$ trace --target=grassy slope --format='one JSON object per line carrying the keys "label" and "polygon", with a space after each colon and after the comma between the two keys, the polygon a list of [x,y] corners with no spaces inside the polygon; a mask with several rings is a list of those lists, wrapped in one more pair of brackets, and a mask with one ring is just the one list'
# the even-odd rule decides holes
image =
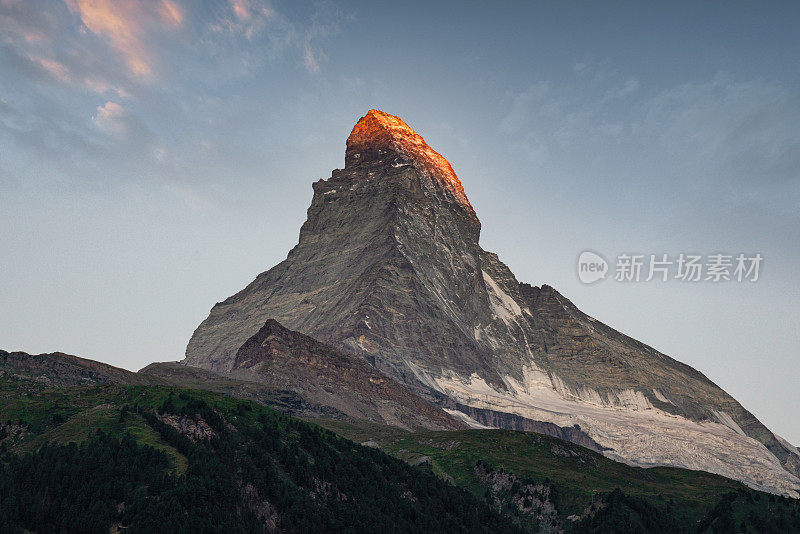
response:
{"label": "grassy slope", "polygon": [[[24,422],[28,429],[23,439],[8,440],[5,445],[12,453],[23,454],[35,450],[46,442],[56,443],[83,442],[99,429],[112,436],[119,437],[128,432],[140,443],[167,452],[171,458],[175,470],[179,475],[186,470],[187,459],[172,447],[162,441],[156,432],[145,423],[141,416],[132,414],[122,420],[120,413],[123,406],[137,404],[147,408],[156,409],[174,388],[155,386],[120,386],[114,385],[49,388],[27,381],[0,379],[0,422],[13,423]],[[237,401],[218,395],[222,404],[232,404]],[[213,394],[203,392],[195,392],[198,397],[208,397]]]}
{"label": "grassy slope", "polygon": [[[81,521],[107,522],[108,515],[96,514],[89,506],[111,511],[112,521],[124,522],[128,512],[124,504],[135,504],[131,531],[174,531],[173,527],[191,531],[228,532],[269,530],[271,509],[277,510],[282,528],[302,532],[343,530],[365,532],[396,525],[395,530],[487,532],[521,532],[512,522],[464,490],[449,485],[422,469],[415,469],[386,454],[353,444],[333,433],[253,403],[210,392],[162,386],[85,386],[50,388],[22,380],[0,379],[0,483],[0,529],[62,531],[69,522],[59,510],[82,497]],[[130,435],[140,444],[168,452],[171,473],[168,479],[151,478],[138,488],[124,487],[127,492],[112,503],[87,499],[84,489],[100,482],[113,485],[116,477],[104,472],[102,482],[76,464],[55,463],[44,469],[31,468],[36,479],[19,478],[19,467],[69,453],[69,447],[52,449],[52,444],[87,443],[96,449],[100,439],[118,439]],[[212,427],[215,438],[193,442],[154,415],[162,412],[195,421],[199,417]],[[236,521],[237,513],[249,522],[222,528],[219,519]],[[51,500],[40,498],[52,490],[63,498],[53,508]],[[39,503],[45,510],[30,517],[30,503]],[[68,486],[73,480],[86,480],[90,486]],[[2,502],[18,492],[19,502]],[[50,490],[50,479],[63,484]],[[254,518],[266,509],[266,519]],[[150,494],[153,484],[162,489]],[[125,475],[135,474],[126,467]],[[71,472],[66,478],[58,472]]]}
{"label": "grassy slope", "polygon": [[[317,420],[313,422],[355,442],[374,441],[387,453],[412,463],[422,457],[428,457],[433,471],[482,499],[486,493],[486,487],[474,473],[475,463],[481,461],[537,483],[545,482],[556,489],[555,503],[563,519],[572,514],[580,515],[595,498],[619,488],[630,496],[643,498],[672,510],[683,529],[692,529],[718,507],[724,494],[745,489],[740,483],[712,474],[673,468],[637,468],[618,463],[576,445],[543,435],[501,430],[470,430],[451,432],[408,432],[389,426]],[[2,440],[0,446],[21,454],[35,450],[46,442],[63,443],[84,441],[99,428],[111,436],[132,435],[139,442],[167,452],[171,460],[173,472],[179,476],[187,471],[187,458],[164,440],[137,412],[120,417],[122,407],[136,405],[145,410],[157,410],[172,393],[189,390],[164,386],[78,386],[66,388],[48,388],[28,381],[0,378],[0,423],[23,421],[27,431],[22,438]],[[244,415],[240,410],[242,401],[213,392],[192,390],[190,395],[204,400],[235,422],[242,417],[253,417],[265,407]],[[734,505],[734,515],[739,520],[743,512]],[[757,511],[765,508],[756,502]],[[748,496],[757,493],[746,489]]]}
{"label": "grassy slope", "polygon": [[481,496],[486,490],[473,471],[474,465],[479,460],[501,467],[517,476],[530,478],[537,482],[548,480],[558,487],[559,492],[558,505],[563,515],[580,514],[592,500],[594,494],[607,493],[619,488],[629,495],[651,498],[668,503],[675,502],[674,509],[680,509],[683,522],[695,522],[708,513],[725,493],[744,488],[741,483],[708,473],[675,468],[660,467],[647,469],[628,466],[573,444],[539,434],[499,430],[471,430],[452,432],[427,432],[407,433],[393,428],[374,425],[358,425],[334,421],[317,421],[321,425],[358,442],[376,441],[383,450],[410,462],[427,455],[431,460],[434,470],[444,473],[457,484]]}

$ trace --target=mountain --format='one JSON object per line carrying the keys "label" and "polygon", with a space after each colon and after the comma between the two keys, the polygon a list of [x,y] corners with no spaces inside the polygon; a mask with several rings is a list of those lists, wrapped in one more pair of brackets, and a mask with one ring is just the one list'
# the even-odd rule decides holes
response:
{"label": "mountain", "polygon": [[[183,365],[155,364],[148,372],[132,373],[79,358],[80,367],[100,366],[136,384],[130,385],[103,379],[58,383],[62,361],[75,359],[62,354],[48,359],[16,352],[16,361],[27,360],[33,374],[3,372],[0,382],[0,532],[144,532],[722,532],[792,532],[800,529],[800,501],[749,490],[738,482],[708,473],[665,467],[644,469],[628,466],[571,443],[537,433],[494,430],[411,431],[368,421],[318,420],[325,428],[279,413],[257,403],[180,385],[187,380],[206,386],[228,388],[239,381]],[[155,378],[160,384],[141,383]]]}
{"label": "mountain", "polygon": [[173,362],[151,364],[136,373],[99,362],[61,353],[32,355],[22,352],[0,351],[0,377],[48,387],[63,387],[87,385],[171,385],[218,392],[232,397],[259,402],[291,415],[309,418],[339,419],[387,424],[406,429],[453,430],[466,428],[465,423],[422,398],[394,380],[378,372],[360,357],[333,349],[306,336],[286,329],[274,320],[270,320],[240,348],[234,369],[226,375]]}
{"label": "mountain", "polygon": [[184,363],[224,374],[236,374],[240,349],[270,319],[361,359],[422,397],[476,426],[519,428],[547,423],[579,430],[580,439],[593,441],[606,456],[639,466],[670,465],[718,473],[770,491],[799,496],[800,452],[777,436],[703,374],[589,317],[552,287],[521,284],[495,254],[483,250],[479,244],[481,224],[450,164],[399,118],[371,109],[356,125],[346,143],[345,167],[313,184],[314,196],[297,244],[284,261],[260,275],[243,290],[215,306],[190,339]]}
{"label": "mountain", "polygon": [[135,373],[103,363],[58,352],[54,353],[34,355],[23,352],[8,352],[0,349],[0,377],[14,378],[33,381],[50,386],[69,386],[85,384],[140,384],[150,382]]}
{"label": "mountain", "polygon": [[269,384],[280,389],[294,391],[307,402],[331,407],[351,420],[366,420],[411,429],[419,428],[447,430],[464,429],[465,425],[388,377],[381,374],[360,357],[333,349],[305,335],[289,331],[272,318],[252,337],[240,347],[229,375],[240,379]]}

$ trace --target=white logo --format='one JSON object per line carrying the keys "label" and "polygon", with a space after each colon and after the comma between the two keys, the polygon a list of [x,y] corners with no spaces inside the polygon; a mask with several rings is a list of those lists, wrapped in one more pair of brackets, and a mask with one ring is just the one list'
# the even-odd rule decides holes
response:
{"label": "white logo", "polygon": [[[743,253],[735,254],[716,253],[708,255],[682,253],[676,256],[667,254],[636,254],[622,253],[617,256],[612,274],[615,281],[624,283],[678,280],[693,283],[708,281],[716,283],[733,282],[755,282],[759,280],[761,267],[764,258],[761,253],[747,254]],[[578,277],[583,284],[591,284],[606,278],[610,268],[609,263],[599,254],[588,249],[578,256]]]}
{"label": "white logo", "polygon": [[578,258],[578,276],[581,282],[585,284],[591,284],[604,279],[609,268],[608,263],[603,257],[591,251],[583,251]]}

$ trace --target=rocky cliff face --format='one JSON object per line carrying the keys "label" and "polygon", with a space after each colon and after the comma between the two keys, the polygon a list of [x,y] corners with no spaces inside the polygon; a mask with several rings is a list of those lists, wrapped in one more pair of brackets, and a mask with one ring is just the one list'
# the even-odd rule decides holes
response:
{"label": "rocky cliff face", "polygon": [[442,407],[465,406],[473,410],[448,409],[475,425],[520,420],[501,416],[507,414],[569,428],[580,427],[582,439],[591,439],[610,456],[638,465],[675,465],[719,473],[761,488],[796,495],[800,484],[800,454],[777,437],[730,396],[697,371],[585,315],[552,287],[521,284],[497,256],[479,247],[480,223],[450,165],[399,118],[372,109],[354,128],[346,147],[345,168],[314,184],[314,197],[298,243],[285,260],[260,276],[245,289],[216,306],[191,337],[186,354],[188,364],[228,374],[236,370],[238,349],[270,319],[363,359],[377,369]]}
{"label": "rocky cliff face", "polygon": [[380,373],[358,356],[331,348],[305,335],[286,329],[272,318],[253,336],[240,347],[229,374],[236,378],[267,384],[281,390],[295,392],[306,402],[329,407],[351,419],[367,420],[410,429],[433,429],[448,430],[466,428],[465,424],[416,395],[392,379]]}

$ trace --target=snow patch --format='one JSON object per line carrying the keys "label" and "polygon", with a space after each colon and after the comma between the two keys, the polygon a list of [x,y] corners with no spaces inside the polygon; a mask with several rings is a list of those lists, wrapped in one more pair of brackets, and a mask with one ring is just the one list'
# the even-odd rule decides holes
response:
{"label": "snow patch", "polygon": [[616,395],[616,401],[612,404],[633,410],[649,410],[654,408],[650,402],[641,391],[626,389],[609,395]]}
{"label": "snow patch", "polygon": [[451,415],[462,421],[467,424],[470,428],[479,429],[492,429],[496,427],[487,426],[480,423],[466,414],[460,411],[445,408],[444,410]]}
{"label": "snow patch", "polygon": [[667,403],[674,405],[674,403],[667,398],[657,389],[653,389],[653,393],[656,398],[657,399],[662,402]]}
{"label": "snow patch", "polygon": [[450,370],[444,370],[437,375],[408,364],[420,380],[433,389],[465,405],[519,415],[533,420],[550,422],[560,426],[577,425],[600,445],[612,449],[605,453],[608,457],[633,465],[645,467],[667,465],[711,472],[744,482],[754,488],[796,497],[800,496],[800,479],[788,473],[773,454],[760,442],[743,434],[730,416],[721,412],[716,415],[721,422],[695,421],[654,408],[642,392],[628,389],[611,393],[605,399],[596,391],[587,387],[570,390],[560,378],[544,371],[531,362],[524,370],[521,382],[509,375],[504,378],[506,388],[496,388],[474,373],[467,377]]}
{"label": "snow patch", "polygon": [[497,316],[507,323],[514,318],[522,315],[522,311],[520,306],[511,296],[504,292],[486,271],[482,271],[483,277],[486,284],[490,290],[488,294],[493,311]]}
{"label": "snow patch", "polygon": [[714,410],[713,412],[718,421],[724,425],[731,429],[738,434],[746,437],[746,434],[727,412]]}

